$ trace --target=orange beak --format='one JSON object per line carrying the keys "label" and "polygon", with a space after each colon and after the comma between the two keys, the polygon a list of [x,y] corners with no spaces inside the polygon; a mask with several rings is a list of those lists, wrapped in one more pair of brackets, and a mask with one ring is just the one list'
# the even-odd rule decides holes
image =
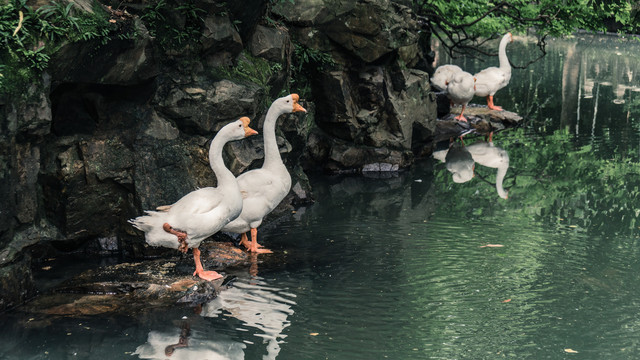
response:
{"label": "orange beak", "polygon": [[511,33],[510,32],[508,33],[510,37],[510,42],[513,42],[513,37]]}
{"label": "orange beak", "polygon": [[299,104],[298,103],[299,99],[299,95],[294,93],[295,94],[291,94],[294,103],[293,106],[293,112],[297,112],[301,111],[306,113],[306,110]]}
{"label": "orange beak", "polygon": [[241,117],[240,120],[242,121],[245,133],[245,137],[247,137],[253,135],[257,135],[258,133],[257,131],[249,127],[250,119],[247,117]]}

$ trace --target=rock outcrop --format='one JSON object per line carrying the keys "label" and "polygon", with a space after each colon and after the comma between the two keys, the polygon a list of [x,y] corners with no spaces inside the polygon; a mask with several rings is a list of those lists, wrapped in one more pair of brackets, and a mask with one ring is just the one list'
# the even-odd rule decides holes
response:
{"label": "rock outcrop", "polygon": [[[226,122],[248,115],[259,132],[269,103],[281,93],[299,92],[308,115],[288,115],[279,120],[278,141],[284,161],[293,175],[293,190],[280,207],[280,211],[313,198],[305,172],[319,170],[335,172],[352,171],[395,171],[408,167],[436,133],[435,97],[431,94],[416,24],[408,7],[386,0],[310,0],[282,1],[271,5],[267,0],[256,0],[221,7],[218,2],[206,0],[193,1],[198,17],[175,10],[170,0],[164,8],[155,8],[165,19],[161,25],[186,37],[172,38],[156,29],[145,13],[151,11],[147,1],[102,2],[116,29],[110,38],[60,44],[41,78],[18,97],[0,100],[0,301],[0,311],[25,301],[36,292],[29,270],[29,248],[45,243],[58,251],[84,251],[90,256],[114,253],[136,258],[163,253],[145,246],[143,237],[126,222],[144,210],[171,203],[198,187],[215,186],[216,181],[208,164],[208,142]],[[224,160],[236,175],[262,164],[262,138],[258,136],[227,145]],[[75,1],[74,11],[93,11],[88,1]],[[308,89],[289,86],[303,83],[303,78],[309,85]]]}
{"label": "rock outcrop", "polygon": [[311,84],[313,98],[319,110],[315,115],[316,128],[311,133],[310,144],[307,148],[306,164],[309,169],[321,167],[332,172],[359,171],[373,163],[388,163],[396,168],[405,168],[411,164],[416,144],[422,144],[433,135],[435,128],[435,98],[430,91],[428,73],[412,67],[425,62],[419,44],[418,27],[408,7],[388,1],[337,1],[303,0],[291,5],[280,4],[274,11],[283,17],[291,30],[293,39],[303,47],[328,53],[336,64],[328,69],[314,74]]}
{"label": "rock outcrop", "polygon": [[[193,261],[190,256],[179,256],[177,251],[173,255],[162,259],[123,263],[85,271],[48,290],[22,311],[33,314],[46,314],[56,316],[75,317],[108,313],[120,313],[125,314],[142,310],[172,306],[179,304],[192,307],[201,305],[215,298],[228,282],[233,280],[233,275],[214,281],[206,281],[193,276]],[[203,264],[207,269],[216,270],[240,266],[244,267],[259,266],[246,253],[226,241],[202,245]]]}

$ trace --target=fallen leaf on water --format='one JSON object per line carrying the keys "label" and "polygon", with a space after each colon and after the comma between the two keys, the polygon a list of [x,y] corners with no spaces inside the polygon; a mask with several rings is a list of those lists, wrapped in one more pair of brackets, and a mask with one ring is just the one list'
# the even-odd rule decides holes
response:
{"label": "fallen leaf on water", "polygon": [[569,353],[578,353],[578,351],[568,348],[567,348],[563,350],[566,352]]}
{"label": "fallen leaf on water", "polygon": [[316,336],[320,334],[316,332],[315,332],[309,334],[312,336]]}
{"label": "fallen leaf on water", "polygon": [[503,300],[502,303],[506,303],[511,302],[512,299],[505,299],[507,300]]}
{"label": "fallen leaf on water", "polygon": [[504,245],[500,244],[485,244],[487,245],[480,246],[480,248],[484,248],[486,247],[493,248],[504,247]]}

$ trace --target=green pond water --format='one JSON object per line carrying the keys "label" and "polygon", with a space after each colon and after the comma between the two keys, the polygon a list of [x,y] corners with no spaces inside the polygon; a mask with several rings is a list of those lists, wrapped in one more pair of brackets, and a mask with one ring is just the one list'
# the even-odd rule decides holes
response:
{"label": "green pond water", "polygon": [[[275,251],[280,260],[259,263],[256,276],[249,275],[249,268],[226,273],[238,277],[231,287],[197,313],[186,307],[128,316],[88,316],[83,318],[27,319],[17,311],[0,316],[0,359],[496,359],[639,359],[640,355],[640,225],[637,219],[640,212],[640,43],[587,35],[568,40],[549,39],[548,56],[525,69],[514,69],[510,86],[497,93],[494,102],[525,117],[521,127],[496,133],[493,146],[507,151],[510,161],[503,184],[509,199],[499,198],[496,188],[496,169],[476,163],[474,179],[456,184],[445,164],[436,159],[422,159],[409,171],[383,176],[312,176],[316,204],[302,208],[274,225],[261,229],[261,243]],[[533,42],[518,36],[507,50],[514,65],[523,64],[537,56]],[[471,73],[498,62],[495,58],[483,62],[468,59],[453,60]],[[165,355],[166,347],[181,342],[189,346],[176,348],[170,357]],[[469,146],[484,139],[469,137],[464,142]]]}

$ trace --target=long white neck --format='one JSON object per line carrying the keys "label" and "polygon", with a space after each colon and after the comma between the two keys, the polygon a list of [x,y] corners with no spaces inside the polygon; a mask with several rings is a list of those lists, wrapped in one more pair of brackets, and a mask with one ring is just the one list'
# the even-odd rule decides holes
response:
{"label": "long white neck", "polygon": [[276,109],[271,106],[266,115],[263,130],[264,148],[265,158],[263,168],[271,168],[284,166],[277,143],[275,131],[276,124],[278,117],[282,114]]}
{"label": "long white neck", "polygon": [[504,190],[503,185],[503,181],[505,177],[508,168],[508,164],[507,166],[500,166],[497,171],[496,180],[496,189],[498,193],[498,194],[501,198],[506,199],[508,195],[506,191]]}
{"label": "long white neck", "polygon": [[218,187],[228,185],[236,182],[235,177],[231,171],[226,167],[224,163],[222,154],[224,146],[229,140],[224,134],[220,134],[214,138],[211,143],[209,153],[209,159],[210,165],[217,179],[218,183]]}
{"label": "long white neck", "polygon": [[507,33],[502,39],[499,45],[499,57],[500,69],[506,71],[511,71],[511,67],[506,53],[506,48],[507,44],[511,41],[511,35]]}

